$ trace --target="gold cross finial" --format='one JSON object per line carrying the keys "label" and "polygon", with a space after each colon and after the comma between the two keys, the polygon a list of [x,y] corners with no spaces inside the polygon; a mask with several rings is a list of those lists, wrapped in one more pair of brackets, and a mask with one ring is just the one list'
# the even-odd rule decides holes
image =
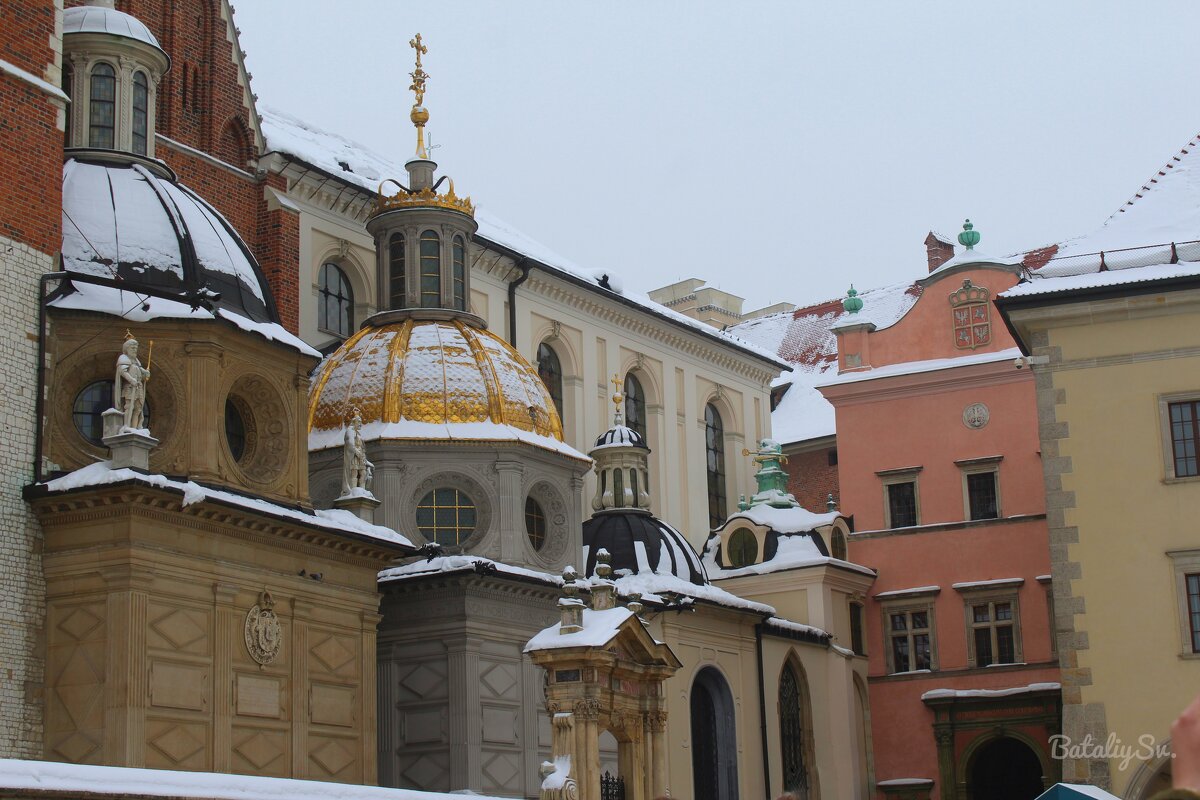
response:
{"label": "gold cross finial", "polygon": [[412,79],[410,87],[415,96],[415,102],[409,117],[417,129],[417,140],[416,157],[424,159],[429,158],[424,141],[424,127],[429,118],[429,112],[423,108],[423,101],[426,89],[426,81],[430,76],[422,68],[421,56],[427,52],[427,48],[423,43],[419,33],[409,43],[416,53],[416,62],[414,71],[409,74]]}
{"label": "gold cross finial", "polygon": [[419,68],[422,66],[421,61],[421,56],[427,52],[427,47],[422,44],[422,37],[419,32],[409,43],[411,48],[412,46],[416,52],[416,67]]}
{"label": "gold cross finial", "polygon": [[623,424],[622,408],[621,404],[625,400],[621,390],[623,382],[619,374],[614,374],[610,381],[614,387],[614,392],[612,396],[612,401],[614,404],[614,424],[618,426]]}

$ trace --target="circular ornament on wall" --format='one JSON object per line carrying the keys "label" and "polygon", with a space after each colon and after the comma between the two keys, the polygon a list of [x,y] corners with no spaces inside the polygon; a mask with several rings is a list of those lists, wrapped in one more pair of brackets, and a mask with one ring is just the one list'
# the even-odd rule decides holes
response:
{"label": "circular ornament on wall", "polygon": [[987,425],[990,419],[990,412],[987,406],[983,403],[975,403],[968,406],[964,409],[962,418],[965,426],[972,429],[980,429]]}
{"label": "circular ornament on wall", "polygon": [[279,654],[282,642],[281,627],[277,616],[273,610],[274,600],[270,592],[264,590],[260,596],[259,603],[253,606],[248,613],[245,621],[244,632],[247,649],[252,659],[257,663],[264,666],[273,662]]}

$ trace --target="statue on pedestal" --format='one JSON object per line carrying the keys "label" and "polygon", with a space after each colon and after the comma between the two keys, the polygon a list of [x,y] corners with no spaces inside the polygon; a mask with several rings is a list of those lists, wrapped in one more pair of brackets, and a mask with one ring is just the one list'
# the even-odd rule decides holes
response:
{"label": "statue on pedestal", "polygon": [[114,380],[113,395],[113,407],[123,413],[121,430],[142,430],[144,426],[144,409],[146,394],[146,386],[151,374],[148,368],[144,368],[138,358],[138,341],[127,331],[121,354],[117,360]]}
{"label": "statue on pedestal", "polygon": [[345,497],[365,494],[369,496],[374,465],[367,459],[364,440],[361,433],[362,419],[359,409],[355,408],[350,423],[346,426],[343,450],[343,474],[341,496]]}

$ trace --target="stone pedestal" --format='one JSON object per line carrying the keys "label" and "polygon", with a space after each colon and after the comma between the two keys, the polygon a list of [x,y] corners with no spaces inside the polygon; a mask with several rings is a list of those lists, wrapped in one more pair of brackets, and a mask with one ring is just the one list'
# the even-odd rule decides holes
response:
{"label": "stone pedestal", "polygon": [[102,413],[105,433],[102,442],[110,451],[112,469],[132,468],[143,471],[149,471],[149,455],[151,450],[159,444],[158,440],[149,435],[147,430],[122,429],[119,424],[123,419],[122,413],[116,409],[110,409]]}
{"label": "stone pedestal", "polygon": [[334,508],[350,511],[367,523],[374,524],[374,512],[382,503],[369,492],[364,492],[350,494],[337,498],[334,502]]}

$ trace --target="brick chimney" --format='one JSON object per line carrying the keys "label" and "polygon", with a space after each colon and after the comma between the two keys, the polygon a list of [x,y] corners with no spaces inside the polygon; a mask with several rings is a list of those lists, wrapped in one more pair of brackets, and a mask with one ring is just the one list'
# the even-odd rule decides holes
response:
{"label": "brick chimney", "polygon": [[955,250],[953,242],[937,233],[930,231],[925,240],[927,252],[928,271],[932,272],[954,256]]}

